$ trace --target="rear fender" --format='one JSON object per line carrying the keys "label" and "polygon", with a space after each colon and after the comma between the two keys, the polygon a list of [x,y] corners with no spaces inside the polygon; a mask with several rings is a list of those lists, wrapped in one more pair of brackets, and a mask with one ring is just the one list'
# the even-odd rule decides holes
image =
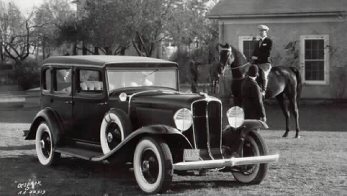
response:
{"label": "rear fender", "polygon": [[115,159],[127,159],[124,161],[131,161],[136,146],[140,139],[146,136],[155,137],[159,137],[165,141],[169,146],[171,150],[178,146],[181,147],[178,149],[192,148],[192,146],[187,138],[178,130],[172,127],[164,125],[152,125],[150,126],[142,127],[138,129],[133,132],[127,137],[115,148],[108,153],[102,156],[92,158],[91,161],[98,161],[109,160],[111,161]]}
{"label": "rear fender", "polygon": [[53,136],[54,144],[57,145],[57,144],[60,140],[63,128],[61,127],[61,123],[59,123],[59,119],[55,112],[48,108],[47,108],[40,110],[36,115],[25,138],[25,140],[34,140],[36,136],[36,133],[37,129],[41,122],[45,122],[50,126]]}

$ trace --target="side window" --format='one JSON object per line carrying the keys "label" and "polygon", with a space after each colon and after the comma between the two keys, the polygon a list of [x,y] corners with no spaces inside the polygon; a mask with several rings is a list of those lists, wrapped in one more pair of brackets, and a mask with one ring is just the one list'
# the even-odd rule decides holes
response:
{"label": "side window", "polygon": [[56,69],[54,72],[54,82],[53,89],[55,93],[70,94],[71,92],[71,70],[70,68],[68,69]]}
{"label": "side window", "polygon": [[82,70],[82,69],[78,71],[78,76],[79,80],[77,86],[77,91],[80,92],[87,93],[98,94],[102,93],[103,89],[104,89],[101,74],[101,72],[96,70]]}
{"label": "side window", "polygon": [[45,69],[43,72],[42,85],[42,89],[45,91],[50,91],[51,89],[51,70],[49,69]]}

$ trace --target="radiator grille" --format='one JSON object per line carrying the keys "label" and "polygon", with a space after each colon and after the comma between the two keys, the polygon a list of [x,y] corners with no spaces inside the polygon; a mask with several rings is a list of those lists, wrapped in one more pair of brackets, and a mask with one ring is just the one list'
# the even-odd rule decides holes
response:
{"label": "radiator grille", "polygon": [[222,105],[220,101],[216,100],[210,100],[205,99],[196,101],[192,105],[193,121],[193,125],[194,139],[196,148],[201,149],[206,149],[210,151],[213,148],[220,148],[221,142],[221,130],[222,132],[221,121],[222,116],[221,113],[222,109]]}

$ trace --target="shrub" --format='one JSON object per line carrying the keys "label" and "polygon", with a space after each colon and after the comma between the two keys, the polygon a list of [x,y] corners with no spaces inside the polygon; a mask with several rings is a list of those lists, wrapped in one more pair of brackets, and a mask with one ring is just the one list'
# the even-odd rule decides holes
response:
{"label": "shrub", "polygon": [[11,79],[16,80],[19,86],[22,90],[26,90],[40,86],[40,68],[38,64],[38,62],[31,60],[29,61],[25,61],[20,63],[16,63],[13,73],[10,75]]}

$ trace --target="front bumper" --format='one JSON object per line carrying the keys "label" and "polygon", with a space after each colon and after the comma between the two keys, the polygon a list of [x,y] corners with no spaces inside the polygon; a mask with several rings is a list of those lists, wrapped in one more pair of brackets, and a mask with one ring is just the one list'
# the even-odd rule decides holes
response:
{"label": "front bumper", "polygon": [[173,164],[173,169],[176,170],[189,170],[208,169],[219,168],[236,166],[245,165],[255,164],[266,163],[277,162],[279,158],[279,154],[274,154],[276,155],[257,156],[253,157],[249,157],[235,158],[233,157],[229,159],[208,160],[199,161],[185,162],[181,162]]}

